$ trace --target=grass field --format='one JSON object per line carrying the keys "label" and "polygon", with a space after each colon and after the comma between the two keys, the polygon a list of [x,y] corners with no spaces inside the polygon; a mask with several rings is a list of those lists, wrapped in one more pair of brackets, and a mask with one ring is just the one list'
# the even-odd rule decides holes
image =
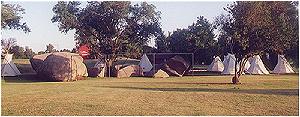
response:
{"label": "grass field", "polygon": [[163,79],[143,78],[139,77],[119,79],[115,78],[91,78],[84,80],[73,82],[35,82],[23,80],[14,77],[2,79],[2,106],[2,115],[9,115],[13,116],[20,115],[108,115],[198,115],[295,115],[299,115],[299,90],[298,86],[299,78],[297,73],[292,75],[243,75],[241,81],[243,84],[237,85],[229,84],[232,76],[207,76],[181,77],[183,78],[174,77]]}

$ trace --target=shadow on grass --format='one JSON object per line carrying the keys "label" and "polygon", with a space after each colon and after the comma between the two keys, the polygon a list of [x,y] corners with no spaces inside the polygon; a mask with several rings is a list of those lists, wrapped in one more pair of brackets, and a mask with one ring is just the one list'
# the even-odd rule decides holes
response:
{"label": "shadow on grass", "polygon": [[240,93],[255,94],[259,94],[276,95],[281,95],[294,96],[298,96],[299,94],[299,89],[220,89],[202,88],[151,88],[133,87],[127,87],[109,86],[103,86],[101,87],[110,88],[119,88],[126,89],[141,90],[158,91],[166,91],[183,92],[223,92]]}
{"label": "shadow on grass", "polygon": [[2,77],[2,80],[4,80],[4,82],[13,83],[25,83],[40,82],[47,82],[42,80],[36,80],[39,79],[37,75],[34,73],[25,73],[27,74],[18,75],[20,76],[10,77]]}
{"label": "shadow on grass", "polygon": [[212,85],[233,85],[233,83],[229,83],[217,82],[113,82],[116,83],[138,83],[153,84],[197,84]]}
{"label": "shadow on grass", "polygon": [[189,76],[218,76],[222,75],[221,72],[206,71],[190,71],[184,75]]}

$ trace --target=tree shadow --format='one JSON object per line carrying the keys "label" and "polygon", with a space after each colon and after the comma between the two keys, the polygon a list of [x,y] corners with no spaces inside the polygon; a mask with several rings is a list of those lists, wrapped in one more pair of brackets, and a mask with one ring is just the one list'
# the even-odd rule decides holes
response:
{"label": "tree shadow", "polygon": [[23,73],[22,75],[11,77],[5,76],[7,77],[2,77],[2,80],[4,80],[4,82],[11,83],[25,83],[40,82],[46,82],[48,81],[40,80],[36,73]]}
{"label": "tree shadow", "polygon": [[295,96],[299,96],[299,89],[234,89],[236,88],[228,89],[221,89],[203,88],[151,88],[133,87],[129,87],[111,86],[102,86],[100,87],[109,88],[120,88],[124,89],[141,90],[155,91],[159,91],[184,92],[222,92],[239,93],[256,94],[276,95],[280,95]]}
{"label": "tree shadow", "polygon": [[229,83],[219,82],[113,82],[116,83],[137,83],[152,84],[200,84],[215,85],[233,85],[233,83]]}

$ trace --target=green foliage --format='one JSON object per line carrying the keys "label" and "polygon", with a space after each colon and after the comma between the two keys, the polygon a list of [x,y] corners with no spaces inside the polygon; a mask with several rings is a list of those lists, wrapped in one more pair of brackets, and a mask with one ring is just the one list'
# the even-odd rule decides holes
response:
{"label": "green foliage", "polygon": [[57,22],[59,26],[59,31],[66,33],[71,30],[76,30],[75,35],[78,47],[83,44],[88,44],[91,49],[91,55],[95,57],[101,56],[101,54],[111,54],[114,56],[119,53],[135,53],[139,54],[142,53],[142,47],[146,45],[151,38],[157,37],[161,34],[161,30],[159,21],[160,17],[160,12],[156,11],[154,5],[144,2],[140,4],[133,5],[129,2],[113,1],[104,1],[102,2],[95,1],[91,2],[88,2],[86,8],[79,8],[80,2],[59,2],[54,6],[53,11],[55,15],[53,16],[52,21],[53,23]]}
{"label": "green foliage", "polygon": [[194,43],[193,47],[194,46],[195,46],[199,48],[208,48],[212,46],[215,42],[215,40],[213,40],[215,36],[213,32],[214,28],[215,29],[211,23],[209,23],[207,19],[202,16],[200,16],[199,18],[198,16],[196,23],[194,23],[190,26],[188,28],[190,32],[190,34],[188,38],[187,38],[190,43]]}
{"label": "green foliage", "polygon": [[170,31],[168,36],[166,36],[163,34],[162,34],[155,39],[155,45],[157,48],[157,52],[164,53],[170,52],[170,47],[169,49],[170,45],[170,38],[169,38],[171,34],[170,35]]}
{"label": "green foliage", "polygon": [[24,53],[24,48],[19,46],[14,46],[9,50],[11,51],[8,53],[13,53],[14,54],[13,58],[18,59],[25,58],[26,57]]}
{"label": "green foliage", "polygon": [[60,50],[60,52],[71,52],[71,50],[67,49],[62,49],[64,50]]}
{"label": "green foliage", "polygon": [[21,30],[25,32],[26,33],[32,31],[29,28],[26,23],[22,23],[20,20],[23,18],[22,15],[25,14],[25,9],[23,9],[20,5],[16,4],[7,4],[2,1],[1,2],[1,28],[4,29],[12,29]]}
{"label": "green foliage", "polygon": [[194,52],[198,50],[199,49],[206,49],[214,45],[215,41],[214,38],[214,34],[213,32],[214,28],[212,24],[208,22],[209,21],[202,16],[200,16],[199,18],[198,16],[196,23],[194,23],[186,29],[179,29],[173,32],[173,34],[169,36],[170,44],[170,48],[172,52]]}
{"label": "green foliage", "polygon": [[199,16],[201,17],[198,17],[196,22],[191,25],[186,29],[178,29],[171,34],[170,33],[168,37],[157,38],[160,40],[156,40],[156,43],[159,51],[163,51],[168,52],[168,51],[173,52],[190,53],[194,53],[195,55],[195,64],[199,64],[203,63],[208,64],[210,63],[212,58],[216,53],[218,51],[214,51],[212,50],[216,48],[216,40],[214,40],[215,34],[214,36],[213,30],[215,29],[213,25],[206,20],[203,16]]}
{"label": "green foliage", "polygon": [[11,48],[11,47],[16,46],[16,39],[14,38],[10,38],[6,39],[2,39],[1,42],[2,50],[2,54],[4,54],[8,53]]}
{"label": "green foliage", "polygon": [[25,51],[24,52],[25,58],[31,58],[36,54],[31,50],[33,49],[31,49],[27,46],[25,46]]}
{"label": "green foliage", "polygon": [[[217,18],[216,23],[219,27],[221,31],[221,35],[219,37],[221,45],[223,45],[225,51],[229,52],[234,53],[237,58],[237,62],[240,62],[240,65],[243,66],[245,62],[248,58],[255,54],[259,54],[263,52],[275,52],[279,54],[283,54],[283,53],[294,45],[298,45],[298,33],[299,29],[298,24],[298,15],[297,2],[283,1],[239,1],[230,5],[226,9],[230,15],[227,16],[223,15]],[[239,76],[242,72],[243,67],[240,67],[239,72]]]}
{"label": "green foliage", "polygon": [[9,53],[15,54],[13,56],[14,59],[25,59],[32,58],[35,54],[36,53],[31,50],[33,49],[30,49],[30,48],[26,46],[25,49],[23,47],[16,45],[12,47],[11,47],[9,51]]}
{"label": "green foliage", "polygon": [[45,53],[51,53],[57,51],[53,48],[55,47],[51,44],[47,44],[49,45],[46,45],[46,48]]}
{"label": "green foliage", "polygon": [[250,53],[255,54],[265,51],[273,51],[281,54],[285,51],[289,49],[293,44],[298,43],[298,11],[296,7],[293,2],[284,1],[286,2],[279,1],[265,2],[244,2],[236,2],[227,8],[227,10],[231,15],[233,17],[226,17],[230,20],[224,18],[223,22],[219,23],[223,25],[222,30],[227,33],[222,35],[229,36],[232,43],[233,51],[239,58],[243,58],[245,55]]}
{"label": "green foliage", "polygon": [[196,49],[194,43],[188,42],[190,41],[186,38],[188,38],[190,34],[191,35],[188,29],[178,29],[172,33],[172,36],[171,34],[169,38],[168,36],[170,43],[170,48],[171,52],[191,52],[195,51],[192,49]]}
{"label": "green foliage", "polygon": [[38,55],[42,54],[46,54],[45,53],[44,51],[40,51],[39,50]]}

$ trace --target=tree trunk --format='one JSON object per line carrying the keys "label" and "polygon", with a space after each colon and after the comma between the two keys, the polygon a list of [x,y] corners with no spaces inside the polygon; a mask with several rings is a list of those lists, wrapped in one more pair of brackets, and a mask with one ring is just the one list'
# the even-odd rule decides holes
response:
{"label": "tree trunk", "polygon": [[240,81],[240,77],[243,73],[245,65],[248,59],[247,57],[243,57],[240,62],[240,65],[238,71],[237,68],[238,59],[236,60],[235,67],[235,75],[232,79],[232,83],[235,84],[241,84]]}
{"label": "tree trunk", "polygon": [[113,63],[116,59],[116,55],[115,54],[111,55],[111,57],[108,56],[107,58],[109,59],[106,61],[107,68],[107,72],[109,73],[107,73],[108,77],[111,77],[112,74],[113,76],[112,71],[113,67]]}
{"label": "tree trunk", "polygon": [[235,84],[239,84],[240,82],[239,81],[239,77],[237,71],[237,69],[238,57],[235,62],[235,74],[233,78],[232,79],[232,83]]}
{"label": "tree trunk", "polygon": [[235,84],[240,84],[240,78],[236,76],[235,75],[232,79],[232,83]]}

